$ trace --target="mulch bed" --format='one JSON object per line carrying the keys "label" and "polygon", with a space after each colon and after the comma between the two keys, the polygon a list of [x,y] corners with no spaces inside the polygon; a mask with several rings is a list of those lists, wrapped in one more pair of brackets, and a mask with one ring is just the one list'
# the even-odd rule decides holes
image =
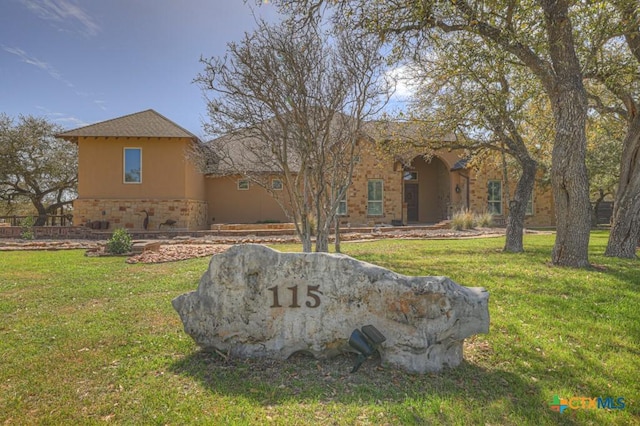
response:
{"label": "mulch bed", "polygon": [[160,246],[159,250],[155,251],[145,251],[140,254],[129,256],[125,262],[132,264],[139,263],[158,263],[169,262],[201,257],[205,257],[224,252],[231,246],[226,244],[168,244]]}

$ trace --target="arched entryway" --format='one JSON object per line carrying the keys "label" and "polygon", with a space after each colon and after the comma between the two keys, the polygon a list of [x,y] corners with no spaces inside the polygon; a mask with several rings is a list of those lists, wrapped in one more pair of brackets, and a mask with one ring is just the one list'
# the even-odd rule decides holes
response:
{"label": "arched entryway", "polygon": [[439,157],[433,157],[429,160],[425,160],[421,155],[413,159],[409,166],[405,168],[403,175],[404,193],[404,200],[407,210],[407,221],[417,223],[435,223],[447,219],[451,202],[451,181],[449,167]]}

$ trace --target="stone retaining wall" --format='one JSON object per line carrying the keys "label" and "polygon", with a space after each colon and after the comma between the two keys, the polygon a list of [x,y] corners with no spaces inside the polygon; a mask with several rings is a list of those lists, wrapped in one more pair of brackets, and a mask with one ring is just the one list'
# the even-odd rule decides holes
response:
{"label": "stone retaining wall", "polygon": [[[33,227],[32,231],[35,239],[93,239],[91,230],[85,227],[77,226],[49,226],[45,227]],[[1,226],[0,229],[0,238],[5,238],[20,239],[24,229],[20,227]]]}

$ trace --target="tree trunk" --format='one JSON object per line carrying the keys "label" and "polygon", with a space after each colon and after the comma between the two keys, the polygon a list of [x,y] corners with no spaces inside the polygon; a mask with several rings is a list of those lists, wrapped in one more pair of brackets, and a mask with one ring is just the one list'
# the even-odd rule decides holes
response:
{"label": "tree trunk", "polygon": [[624,141],[624,148],[621,162],[619,187],[615,197],[612,227],[607,247],[605,252],[606,256],[625,258],[636,258],[636,251],[640,238],[640,113],[632,121]]}
{"label": "tree trunk", "polygon": [[591,212],[591,218],[592,228],[596,228],[598,225],[598,213],[600,206],[602,202],[606,196],[605,192],[601,189],[600,188],[598,197],[594,203]]}
{"label": "tree trunk", "polygon": [[524,223],[528,201],[530,200],[534,185],[537,165],[534,160],[529,158],[521,163],[522,167],[522,173],[516,187],[513,201],[509,204],[509,214],[507,218],[506,237],[504,251],[508,252],[517,253],[524,251],[523,240]]}
{"label": "tree trunk", "polygon": [[[325,210],[322,208],[324,199],[323,200],[324,189],[316,194],[315,202],[316,210],[316,215],[315,219],[316,225],[316,241],[315,252],[329,252],[329,244],[330,222],[331,218],[327,217]],[[324,185],[318,185],[319,187],[324,188]]]}
{"label": "tree trunk", "polygon": [[556,212],[556,239],[552,254],[552,263],[559,266],[580,267],[589,267],[588,248],[590,233],[590,210],[588,177],[585,160],[586,154],[586,132],[587,98],[585,89],[583,85],[581,68],[575,51],[571,24],[568,14],[568,3],[564,0],[538,0],[544,10],[550,56],[553,66],[552,82],[547,82],[547,90],[550,98],[554,116],[555,132],[554,146],[552,154],[551,176]]}
{"label": "tree trunk", "polygon": [[38,212],[38,215],[35,221],[34,226],[44,226],[46,225],[47,217],[47,209],[42,203],[39,199],[32,199],[32,202],[34,206]]}
{"label": "tree trunk", "polygon": [[323,252],[325,253],[329,251],[328,244],[329,239],[330,225],[326,218],[322,218],[318,217],[316,220],[316,243],[315,252]]}
{"label": "tree trunk", "polygon": [[318,232],[316,236],[316,247],[315,251],[317,252],[321,252],[325,253],[329,251],[328,246],[328,233],[323,231],[324,232]]}
{"label": "tree trunk", "polygon": [[341,249],[340,228],[340,219],[336,214],[335,221],[335,240],[334,244],[336,253],[341,253]]}
{"label": "tree trunk", "polygon": [[311,230],[311,226],[307,214],[302,214],[299,219],[299,223],[296,222],[295,228],[299,238],[300,238],[303,248],[303,253],[308,253],[312,252]]}
{"label": "tree trunk", "polygon": [[552,263],[559,266],[580,267],[589,267],[588,248],[591,227],[590,212],[591,208],[588,193],[589,186],[585,161],[585,148],[586,144],[585,127],[586,108],[581,103],[581,97],[577,92],[560,95],[556,100],[556,134],[552,156],[552,163],[551,174],[556,213],[556,227],[557,231],[555,243],[552,253]]}
{"label": "tree trunk", "polygon": [[310,232],[304,232],[298,237],[300,237],[302,244],[304,253],[311,253],[312,251],[312,244]]}

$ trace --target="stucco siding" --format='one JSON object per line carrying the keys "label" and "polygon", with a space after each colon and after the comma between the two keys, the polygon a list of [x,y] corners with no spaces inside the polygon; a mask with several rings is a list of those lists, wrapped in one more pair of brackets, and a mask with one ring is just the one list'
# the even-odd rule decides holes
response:
{"label": "stucco siding", "polygon": [[263,188],[251,182],[247,190],[238,190],[238,184],[239,176],[228,176],[226,177],[207,177],[206,182],[206,197],[209,207],[209,224],[232,223],[255,223],[259,221],[273,221],[288,222],[289,220],[280,206],[272,196]]}
{"label": "stucco siding", "polygon": [[[143,198],[186,198],[186,185],[187,187],[185,148],[188,139],[166,138],[127,138],[83,137],[78,140],[79,154],[79,184],[78,188],[79,198],[91,199],[108,198],[130,199]],[[123,153],[125,148],[141,148],[142,156],[142,183],[124,183],[123,174]]]}
{"label": "stucco siding", "polygon": [[[200,171],[196,165],[191,162],[187,161],[185,165],[185,197],[189,199],[206,200],[206,178]],[[184,150],[187,151],[189,147],[185,146]]]}

